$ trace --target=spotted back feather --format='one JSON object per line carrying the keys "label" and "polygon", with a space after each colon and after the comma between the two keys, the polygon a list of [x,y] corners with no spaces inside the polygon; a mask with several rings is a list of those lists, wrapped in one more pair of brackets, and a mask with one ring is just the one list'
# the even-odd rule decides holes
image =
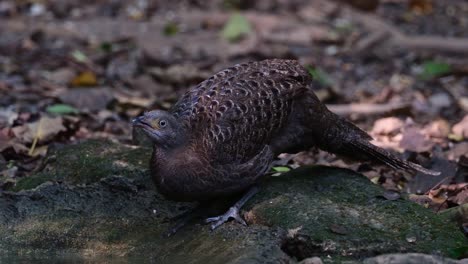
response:
{"label": "spotted back feather", "polygon": [[267,60],[263,61],[239,64],[219,72],[188,91],[171,110],[172,114],[179,120],[190,134],[190,141],[210,155],[211,159],[215,158],[223,163],[244,162],[250,159],[258,153],[286,123],[291,113],[293,100],[305,92],[307,85],[311,80],[308,74],[296,61],[282,60]]}

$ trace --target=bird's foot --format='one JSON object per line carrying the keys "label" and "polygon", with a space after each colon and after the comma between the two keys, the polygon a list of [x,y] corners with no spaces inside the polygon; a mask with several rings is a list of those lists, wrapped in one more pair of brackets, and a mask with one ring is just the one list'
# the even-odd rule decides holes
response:
{"label": "bird's foot", "polygon": [[245,226],[247,226],[247,224],[244,219],[240,216],[239,209],[237,206],[232,206],[234,207],[230,207],[228,211],[224,214],[219,216],[207,218],[204,223],[212,223],[211,227],[211,231],[217,228],[227,221],[232,218],[233,219],[237,222]]}

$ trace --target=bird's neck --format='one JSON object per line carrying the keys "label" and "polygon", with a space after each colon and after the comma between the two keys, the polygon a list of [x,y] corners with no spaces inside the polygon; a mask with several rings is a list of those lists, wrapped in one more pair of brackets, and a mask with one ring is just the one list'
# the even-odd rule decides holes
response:
{"label": "bird's neck", "polygon": [[182,168],[186,168],[192,166],[189,164],[201,162],[198,157],[201,156],[193,150],[194,149],[189,146],[185,144],[170,149],[154,146],[150,165],[152,172],[156,174],[163,173],[168,173],[175,168],[179,170]]}

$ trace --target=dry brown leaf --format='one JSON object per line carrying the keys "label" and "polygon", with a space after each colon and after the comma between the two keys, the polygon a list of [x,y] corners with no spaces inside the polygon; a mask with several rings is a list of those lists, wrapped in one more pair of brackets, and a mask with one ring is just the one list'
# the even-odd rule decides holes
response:
{"label": "dry brown leaf", "polygon": [[430,206],[429,205],[432,201],[432,199],[427,195],[409,194],[409,200],[410,200],[422,206],[426,207]]}
{"label": "dry brown leaf", "polygon": [[93,86],[97,85],[97,78],[95,74],[93,72],[89,71],[86,71],[79,74],[72,79],[71,84],[74,86]]}
{"label": "dry brown leaf", "polygon": [[202,81],[210,76],[210,72],[203,71],[194,65],[190,64],[183,64],[179,65],[173,65],[167,68],[154,67],[149,69],[149,74],[162,83],[179,84],[196,83]]}
{"label": "dry brown leaf", "polygon": [[454,144],[453,148],[450,149],[447,156],[449,160],[454,160],[454,161],[458,160],[461,156],[466,155],[468,155],[468,142],[461,142],[457,144]]}
{"label": "dry brown leaf", "polygon": [[65,85],[69,83],[75,77],[75,73],[73,69],[65,67],[64,68],[60,68],[54,71],[50,72],[46,75],[47,79],[57,84],[61,85]]}
{"label": "dry brown leaf", "polygon": [[53,118],[47,117],[42,117],[37,121],[32,123],[28,123],[22,126],[18,126],[13,128],[12,130],[16,138],[20,139],[22,143],[32,143],[36,137],[38,142],[42,142],[50,140],[60,132],[67,130],[63,125],[63,121],[62,117],[57,117]]}
{"label": "dry brown leaf", "polygon": [[387,118],[382,118],[375,121],[374,124],[371,134],[375,134],[387,135],[394,134],[400,132],[404,125],[403,121],[395,117],[389,117]]}
{"label": "dry brown leaf", "polygon": [[5,129],[0,129],[0,152],[1,152],[11,147],[15,150],[16,153],[25,152],[27,151],[27,147],[20,143],[18,141],[15,137],[14,139],[10,128],[3,128]]}
{"label": "dry brown leaf", "polygon": [[468,203],[468,188],[465,189],[461,191],[455,196],[449,198],[449,201],[453,202],[459,205],[463,204]]}
{"label": "dry brown leaf", "polygon": [[33,157],[40,156],[45,156],[47,154],[48,146],[46,145],[44,145],[42,146],[34,148],[32,151],[30,151],[29,155]]}
{"label": "dry brown leaf", "polygon": [[458,103],[461,108],[466,112],[468,112],[468,97],[462,97],[458,99]]}
{"label": "dry brown leaf", "polygon": [[121,104],[127,104],[137,106],[144,108],[147,108],[151,106],[154,102],[154,98],[150,97],[147,98],[139,97],[128,96],[124,94],[120,93],[116,93],[115,96],[116,100]]}
{"label": "dry brown leaf", "polygon": [[0,128],[12,125],[14,121],[18,118],[18,113],[17,113],[11,109],[7,108],[5,109],[0,109]]}
{"label": "dry brown leaf", "polygon": [[409,7],[412,12],[421,15],[425,15],[431,13],[433,10],[433,5],[432,0],[410,0],[409,3]]}
{"label": "dry brown leaf", "polygon": [[449,123],[445,120],[435,120],[426,126],[424,129],[425,134],[426,134],[431,137],[438,138],[447,138],[450,132],[450,127]]}
{"label": "dry brown leaf", "polygon": [[97,111],[105,109],[107,106],[114,98],[113,94],[110,88],[104,87],[100,87],[96,88],[82,88],[68,89],[58,96],[63,103],[71,105],[76,108],[82,111]]}
{"label": "dry brown leaf", "polygon": [[427,139],[421,132],[421,128],[415,127],[409,127],[403,132],[403,136],[401,141],[400,142],[400,147],[406,150],[421,153],[419,152],[423,152],[430,151],[431,150],[434,144],[434,143]]}
{"label": "dry brown leaf", "polygon": [[455,124],[452,128],[452,133],[459,137],[468,138],[468,115],[465,115],[465,116],[459,123]]}

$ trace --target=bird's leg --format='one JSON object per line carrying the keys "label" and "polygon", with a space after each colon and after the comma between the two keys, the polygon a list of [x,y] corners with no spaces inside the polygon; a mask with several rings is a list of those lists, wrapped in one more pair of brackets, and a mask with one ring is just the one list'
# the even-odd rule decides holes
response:
{"label": "bird's leg", "polygon": [[201,216],[204,210],[201,205],[197,205],[197,206],[182,213],[176,216],[171,218],[170,221],[176,221],[175,224],[163,233],[163,236],[169,237],[173,235],[188,223],[194,219]]}
{"label": "bird's leg", "polygon": [[237,222],[241,224],[246,226],[247,225],[244,219],[240,216],[239,212],[243,205],[260,190],[257,186],[254,186],[249,189],[242,197],[239,201],[238,201],[231,207],[229,209],[225,214],[219,216],[207,218],[204,223],[212,223],[211,227],[211,231],[215,229],[232,218]]}

